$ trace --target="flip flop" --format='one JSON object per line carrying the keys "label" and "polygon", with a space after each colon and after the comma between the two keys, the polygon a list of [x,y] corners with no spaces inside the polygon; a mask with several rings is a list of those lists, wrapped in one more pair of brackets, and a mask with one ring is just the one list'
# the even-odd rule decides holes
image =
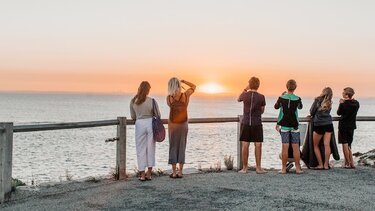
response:
{"label": "flip flop", "polygon": [[139,181],[144,182],[147,180],[145,179],[139,178],[138,177]]}
{"label": "flip flop", "polygon": [[321,168],[316,167],[311,169],[316,170],[327,170],[322,167]]}
{"label": "flip flop", "polygon": [[177,173],[174,177],[173,174],[170,174],[169,177],[173,179],[179,178],[178,177]]}

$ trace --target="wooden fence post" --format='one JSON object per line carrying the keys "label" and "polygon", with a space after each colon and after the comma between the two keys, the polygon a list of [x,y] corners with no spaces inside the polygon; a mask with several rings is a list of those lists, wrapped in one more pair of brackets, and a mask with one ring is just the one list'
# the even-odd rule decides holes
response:
{"label": "wooden fence post", "polygon": [[126,121],[127,121],[126,117],[118,117],[119,124],[117,127],[117,135],[119,138],[118,142],[117,140],[116,157],[116,172],[117,178],[115,179],[119,180],[126,179],[126,129],[127,125]]}
{"label": "wooden fence post", "polygon": [[0,203],[3,203],[9,199],[10,197],[12,186],[11,188],[12,178],[12,163],[13,141],[13,123],[0,123]]}
{"label": "wooden fence post", "polygon": [[240,140],[241,130],[241,124],[243,117],[242,115],[237,116],[239,117],[239,121],[237,125],[237,170],[241,170],[243,165],[242,160],[242,144]]}

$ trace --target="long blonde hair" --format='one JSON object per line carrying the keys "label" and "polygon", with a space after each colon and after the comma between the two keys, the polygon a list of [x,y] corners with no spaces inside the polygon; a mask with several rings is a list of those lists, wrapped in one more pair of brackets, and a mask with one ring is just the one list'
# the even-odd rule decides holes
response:
{"label": "long blonde hair", "polygon": [[168,95],[171,95],[172,96],[176,94],[181,92],[181,83],[179,79],[175,77],[173,77],[169,80],[168,85]]}
{"label": "long blonde hair", "polygon": [[134,98],[131,101],[137,105],[143,104],[141,103],[145,102],[147,95],[148,95],[151,88],[150,83],[147,81],[142,81],[138,89],[138,91]]}
{"label": "long blonde hair", "polygon": [[333,92],[331,88],[329,87],[327,87],[323,89],[322,92],[318,98],[320,98],[322,101],[319,110],[322,111],[326,111],[331,109],[332,105],[332,100]]}

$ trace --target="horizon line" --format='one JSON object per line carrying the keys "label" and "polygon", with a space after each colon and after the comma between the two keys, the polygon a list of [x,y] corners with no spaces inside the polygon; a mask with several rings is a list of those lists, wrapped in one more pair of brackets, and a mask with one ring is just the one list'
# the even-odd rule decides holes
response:
{"label": "horizon line", "polygon": [[[65,94],[76,95],[106,95],[131,96],[135,94],[136,93],[130,92],[99,92],[95,92],[73,91],[46,91],[24,90],[0,90],[0,94],[54,94],[61,95]],[[216,97],[220,98],[231,97],[238,97],[240,93],[238,94],[221,93],[215,94],[208,94],[200,92],[198,92],[194,95],[197,97]],[[315,96],[305,95],[297,93],[298,96],[312,98],[317,96]],[[155,94],[151,94],[151,96],[168,96],[165,94],[157,93]],[[375,98],[375,96],[363,96],[362,99],[371,99]],[[267,97],[278,97],[281,95],[275,95],[273,94],[269,95],[263,94]]]}

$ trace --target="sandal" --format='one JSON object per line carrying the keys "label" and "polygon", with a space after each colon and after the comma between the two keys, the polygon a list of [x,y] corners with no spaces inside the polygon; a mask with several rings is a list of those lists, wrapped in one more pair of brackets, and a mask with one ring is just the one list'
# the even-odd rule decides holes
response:
{"label": "sandal", "polygon": [[315,168],[311,168],[314,170],[326,170],[322,167],[313,167]]}
{"label": "sandal", "polygon": [[177,173],[174,177],[173,174],[170,174],[169,177],[173,179],[179,178],[178,177]]}

